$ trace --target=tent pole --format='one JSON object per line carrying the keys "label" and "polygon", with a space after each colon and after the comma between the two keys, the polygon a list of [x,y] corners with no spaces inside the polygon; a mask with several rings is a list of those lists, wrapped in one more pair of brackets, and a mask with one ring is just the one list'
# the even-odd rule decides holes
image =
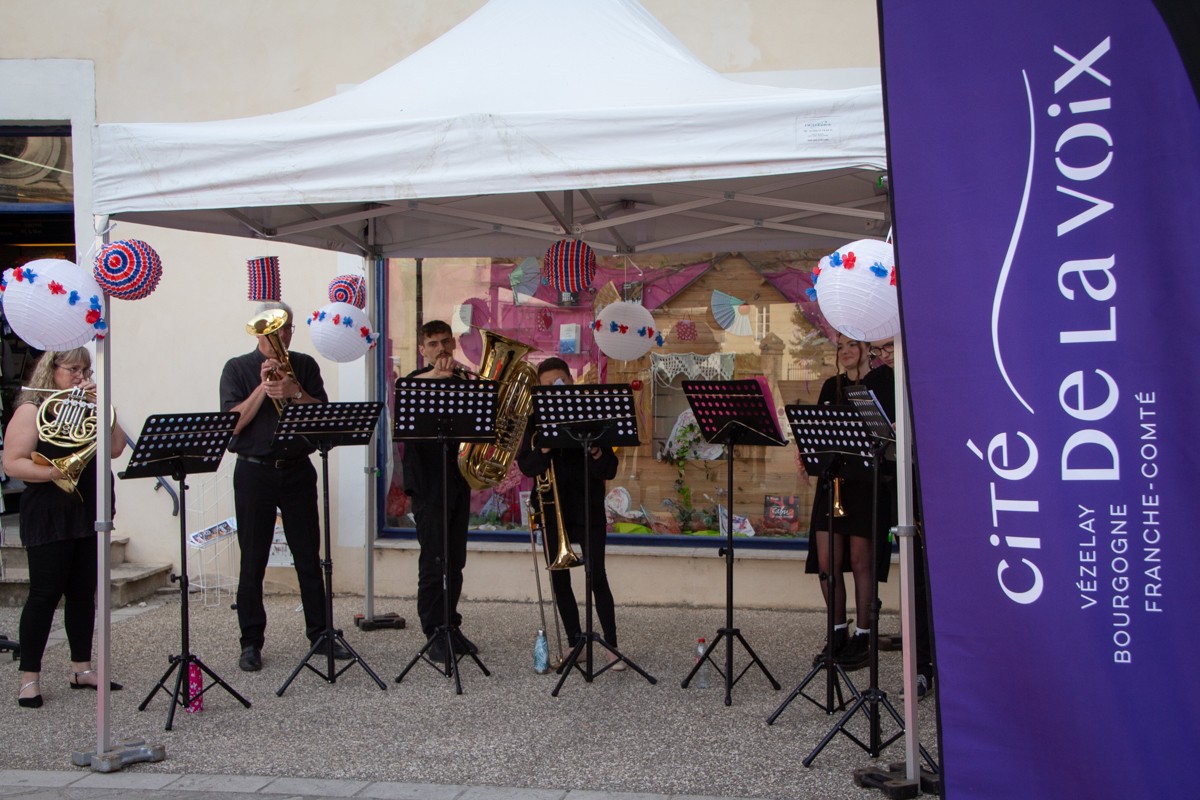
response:
{"label": "tent pole", "polygon": [[912,487],[912,433],[910,412],[907,394],[906,363],[901,334],[894,338],[895,353],[894,366],[896,409],[896,456],[898,520],[897,531],[900,543],[902,663],[903,667],[906,777],[910,781],[918,781],[920,776],[919,751],[920,741],[917,705],[919,699],[916,692],[915,575],[913,536],[915,532]]}

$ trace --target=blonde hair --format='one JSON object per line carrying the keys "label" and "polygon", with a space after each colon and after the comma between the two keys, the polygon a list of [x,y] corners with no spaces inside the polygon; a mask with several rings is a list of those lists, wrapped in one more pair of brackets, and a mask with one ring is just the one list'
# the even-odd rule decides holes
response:
{"label": "blonde hair", "polygon": [[37,362],[24,389],[17,399],[17,405],[28,402],[39,406],[47,396],[46,392],[36,390],[57,390],[53,375],[55,367],[76,364],[80,364],[85,368],[91,368],[91,354],[84,346],[65,351],[46,351]]}

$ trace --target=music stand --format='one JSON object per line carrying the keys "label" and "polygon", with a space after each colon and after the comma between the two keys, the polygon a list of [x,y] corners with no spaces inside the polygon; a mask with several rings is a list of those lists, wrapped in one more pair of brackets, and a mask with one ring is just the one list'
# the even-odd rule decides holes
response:
{"label": "music stand", "polygon": [[[336,446],[368,444],[377,425],[383,406],[382,402],[354,402],[291,404],[285,406],[276,426],[272,446],[301,441],[316,447],[321,456],[322,474],[324,553],[322,564],[324,575],[326,625],[300,662],[276,692],[280,697],[305,666],[330,683],[336,683],[337,678],[355,664],[360,664],[381,690],[386,690],[386,685],[345,639],[341,630],[333,627],[333,601],[328,458],[329,451]],[[334,652],[338,643],[352,656],[341,669],[336,669]],[[326,671],[322,672],[310,663],[312,656],[323,646],[326,654]]]}
{"label": "music stand", "polygon": [[[495,440],[499,383],[491,380],[432,379],[404,378],[396,381],[393,441],[437,440],[441,454],[442,499],[446,500],[448,488],[446,473],[450,461],[449,452],[451,439],[461,442],[490,442]],[[435,663],[425,655],[439,638],[445,643],[444,675],[453,677],[457,695],[463,693],[458,663],[464,656],[470,657],[486,677],[491,674],[476,654],[457,646],[457,626],[450,622],[449,558],[449,528],[447,502],[442,502],[442,531],[443,545],[442,564],[443,622],[396,678],[399,684],[419,660]]]}
{"label": "music stand", "polygon": [[[585,465],[592,447],[637,446],[640,442],[631,386],[622,384],[533,386],[534,424],[538,425],[539,447],[556,448],[580,447]],[[592,615],[592,540],[590,505],[590,481],[584,472],[585,629],[580,639],[557,670],[560,678],[551,694],[556,697],[574,668],[579,670],[587,683],[622,661],[653,685],[657,680],[594,631]],[[597,643],[616,656],[616,660],[594,670],[593,643]],[[584,656],[584,667],[579,664],[580,656]]]}
{"label": "music stand", "polygon": [[[685,689],[706,660],[723,676],[725,684],[724,704],[730,706],[732,688],[752,666],[757,666],[775,690],[782,688],[733,622],[733,598],[734,534],[733,511],[734,490],[733,475],[733,451],[735,445],[781,446],[786,443],[781,433],[765,378],[727,381],[684,381],[682,386],[701,433],[707,442],[724,445],[727,469],[726,524],[726,543],[718,552],[726,560],[726,621],[681,684]],[[739,641],[751,659],[735,678],[733,672],[733,645]],[[710,656],[722,640],[726,640],[725,669],[721,669]]]}
{"label": "music stand", "polygon": [[[872,391],[864,386],[848,387],[847,397],[870,437],[870,465],[872,480],[872,507],[870,537],[870,569],[871,595],[869,617],[869,686],[844,713],[841,718],[803,762],[806,768],[837,732],[841,732],[873,757],[878,757],[884,748],[901,737],[905,731],[905,721],[890,702],[878,683],[878,629],[880,606],[878,591],[876,554],[878,535],[880,468],[884,453],[895,440],[894,430]],[[868,723],[868,742],[863,742],[844,727],[860,709],[866,714]],[[879,708],[881,704],[898,726],[898,731],[885,741],[882,740]],[[935,763],[922,745],[921,752],[930,764]]]}
{"label": "music stand", "polygon": [[[220,686],[248,709],[252,704],[239,694],[190,650],[189,611],[189,581],[187,563],[186,480],[188,474],[212,472],[217,470],[237,422],[238,414],[231,412],[153,415],[146,420],[125,470],[118,473],[121,479],[172,476],[179,485],[180,535],[180,575],[171,575],[171,580],[179,582],[181,609],[181,654],[169,656],[170,666],[138,707],[143,712],[159,690],[170,695],[171,699],[165,730],[171,731],[177,708],[189,706],[215,684]],[[191,693],[189,672],[193,663],[212,680],[195,694]],[[173,691],[166,688],[166,681],[178,669]]]}
{"label": "music stand", "polygon": [[[766,720],[771,725],[797,696],[802,696],[829,714],[846,707],[840,681],[845,682],[854,698],[861,696],[843,667],[837,663],[832,644],[834,629],[834,600],[841,575],[834,567],[834,482],[844,475],[863,476],[871,466],[871,441],[862,419],[851,405],[790,405],[784,408],[807,474],[819,474],[824,482],[829,523],[826,542],[830,558],[826,594],[826,648],[807,675]],[[823,670],[826,674],[826,691],[824,704],[804,692],[807,687]]]}

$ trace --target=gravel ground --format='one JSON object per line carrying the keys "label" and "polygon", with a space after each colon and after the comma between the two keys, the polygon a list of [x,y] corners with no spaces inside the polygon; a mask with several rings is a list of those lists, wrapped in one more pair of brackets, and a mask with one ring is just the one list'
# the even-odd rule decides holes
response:
{"label": "gravel ground", "polygon": [[[774,692],[762,672],[752,664],[734,687],[732,706],[725,707],[720,677],[707,689],[679,686],[693,664],[696,638],[714,636],[725,620],[724,608],[618,607],[621,650],[659,681],[653,686],[634,671],[606,672],[588,684],[578,672],[568,678],[557,698],[550,696],[558,677],[532,671],[532,647],[538,617],[536,604],[463,602],[464,632],[479,645],[488,677],[469,659],[460,662],[463,694],[456,695],[452,680],[421,662],[397,685],[394,679],[424,643],[418,629],[359,631],[351,619],[362,607],[362,597],[338,597],[334,615],[350,643],[388,688],[381,692],[361,664],[354,664],[332,684],[304,669],[281,697],[275,695],[307,650],[296,596],[270,597],[263,671],[240,672],[237,621],[227,601],[205,607],[194,593],[190,613],[192,651],[253,705],[246,710],[218,686],[206,693],[201,714],[177,713],[173,731],[164,731],[169,697],[159,692],[144,712],[136,711],[179,649],[180,619],[177,594],[160,594],[115,619],[112,630],[113,676],[127,688],[111,695],[110,729],[113,742],[135,737],[166,745],[166,761],[132,767],[138,771],[280,776],[761,798],[865,797],[853,781],[854,769],[904,761],[903,738],[892,744],[876,760],[845,736],[836,736],[806,769],[801,763],[839,719],[800,696],[769,726],[765,721],[803,678],[824,637],[824,614],[814,612],[735,610],[735,623],[783,688]],[[44,660],[42,709],[19,709],[13,699],[18,684],[14,663],[0,717],[11,743],[0,754],[0,768],[50,770],[69,769],[71,752],[96,749],[95,694],[67,689],[68,655],[64,644],[52,644]],[[880,653],[880,685],[902,715],[900,653]],[[936,698],[919,704],[922,741],[936,758]],[[414,600],[376,598],[376,612],[396,611],[416,626]],[[0,631],[15,637],[20,609],[1,608]],[[865,714],[856,715],[849,727],[861,741],[868,738]],[[735,647],[735,676],[749,663],[743,647]],[[823,673],[807,691],[819,700],[825,698]],[[897,631],[898,618],[884,613],[881,631]],[[859,689],[867,687],[868,670],[851,673]],[[884,737],[896,730],[885,714]]]}

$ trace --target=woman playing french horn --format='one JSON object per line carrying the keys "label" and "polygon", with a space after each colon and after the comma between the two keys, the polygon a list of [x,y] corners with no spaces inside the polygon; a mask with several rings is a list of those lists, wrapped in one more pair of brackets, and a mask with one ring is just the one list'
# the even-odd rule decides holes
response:
{"label": "woman playing french horn", "polygon": [[[40,677],[42,658],[58,602],[65,597],[64,622],[71,658],[70,688],[96,689],[97,674],[91,663],[97,574],[96,494],[95,463],[90,460],[76,477],[76,490],[65,490],[54,482],[65,479],[62,468],[76,451],[86,449],[86,440],[73,447],[45,442],[38,411],[71,408],[76,417],[72,426],[95,435],[95,384],[91,378],[91,356],[84,347],[66,351],[48,351],[41,356],[20,396],[4,435],[3,468],[7,476],[26,484],[20,500],[20,538],[27,550],[30,586],[18,628],[21,649],[18,705],[24,708],[39,708],[42,704]],[[126,446],[126,435],[114,419],[109,454],[118,457]],[[77,411],[91,403],[91,417],[77,417]]]}

